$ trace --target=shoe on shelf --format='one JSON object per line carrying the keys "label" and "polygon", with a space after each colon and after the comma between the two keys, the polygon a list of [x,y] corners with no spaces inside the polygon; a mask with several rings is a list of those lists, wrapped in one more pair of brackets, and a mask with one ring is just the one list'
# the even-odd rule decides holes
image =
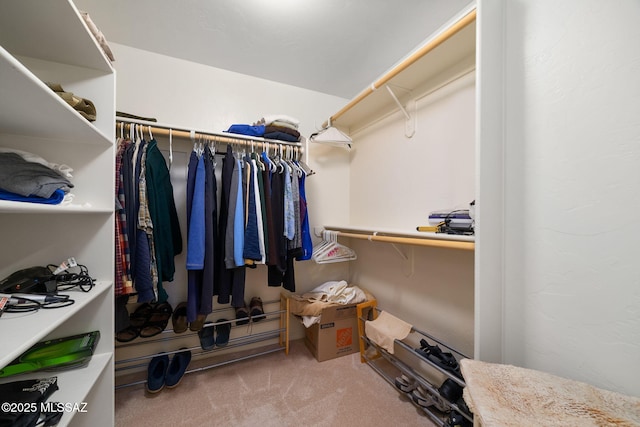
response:
{"label": "shoe on shelf", "polygon": [[191,360],[191,351],[184,349],[185,350],[174,354],[171,360],[167,369],[166,374],[165,383],[167,388],[173,388],[177,386],[181,381]]}
{"label": "shoe on shelf", "polygon": [[249,323],[249,311],[247,307],[246,302],[243,302],[243,306],[239,307],[235,307],[236,326],[237,325],[244,325],[248,323]]}
{"label": "shoe on shelf", "polygon": [[459,364],[451,352],[443,352],[438,345],[431,345],[424,339],[420,339],[421,349],[415,349],[416,351],[441,368],[452,373],[457,377],[462,379]]}
{"label": "shoe on shelf", "polygon": [[212,350],[215,346],[214,333],[214,325],[212,321],[207,321],[198,333],[200,341],[201,348],[206,351]]}
{"label": "shoe on shelf", "polygon": [[463,391],[463,387],[461,386],[453,380],[449,378],[447,378],[438,389],[440,395],[449,401],[454,403],[462,397]]}
{"label": "shoe on shelf", "polygon": [[253,297],[250,302],[249,306],[250,310],[251,319],[253,322],[257,322],[265,318],[262,300],[260,297]]}
{"label": "shoe on shelf", "polygon": [[169,365],[169,356],[165,354],[161,354],[152,358],[148,366],[148,376],[146,386],[148,392],[152,393],[156,393],[160,391],[164,388],[167,369]]}
{"label": "shoe on shelf", "polygon": [[215,323],[226,322],[228,323],[218,324],[215,327],[216,331],[216,335],[215,344],[219,347],[223,347],[227,345],[229,341],[231,326],[227,319],[220,319]]}
{"label": "shoe on shelf", "polygon": [[400,377],[396,377],[394,382],[396,387],[400,390],[404,392],[408,393],[415,389],[417,385],[415,380],[410,379],[406,376],[403,373]]}
{"label": "shoe on shelf", "polygon": [[195,320],[194,321],[189,323],[189,329],[192,331],[197,332],[201,330],[202,329],[206,319],[207,315],[203,314],[198,314]]}
{"label": "shoe on shelf", "polygon": [[125,343],[132,341],[140,335],[140,329],[130,325],[125,328],[117,332],[115,337],[116,341],[120,342]]}
{"label": "shoe on shelf", "polygon": [[416,387],[411,393],[411,397],[414,402],[420,407],[427,408],[434,405],[435,403],[433,396],[426,392],[420,387]]}
{"label": "shoe on shelf", "polygon": [[143,303],[136,308],[129,316],[131,326],[137,328],[141,328],[148,321],[151,316],[153,310],[153,306],[148,303]]}
{"label": "shoe on shelf", "polygon": [[153,306],[150,316],[146,322],[142,326],[140,332],[140,337],[145,338],[149,338],[157,335],[166,329],[170,318],[172,317],[173,310],[171,306],[167,301],[162,303],[159,303]]}
{"label": "shoe on shelf", "polygon": [[183,333],[188,330],[187,311],[187,302],[182,302],[178,304],[173,312],[172,319],[172,325],[174,333]]}

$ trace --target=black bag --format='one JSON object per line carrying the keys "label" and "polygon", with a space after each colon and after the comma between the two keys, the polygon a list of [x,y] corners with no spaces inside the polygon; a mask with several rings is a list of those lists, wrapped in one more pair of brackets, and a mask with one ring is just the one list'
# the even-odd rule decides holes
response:
{"label": "black bag", "polygon": [[48,268],[35,266],[15,272],[0,282],[0,293],[50,293],[56,291],[57,285],[55,276]]}
{"label": "black bag", "polygon": [[0,413],[0,427],[28,427],[35,426],[40,418],[42,406],[54,391],[58,390],[57,381],[57,377],[51,377],[41,379],[17,381],[4,384],[0,384],[0,402],[2,402],[3,407]]}

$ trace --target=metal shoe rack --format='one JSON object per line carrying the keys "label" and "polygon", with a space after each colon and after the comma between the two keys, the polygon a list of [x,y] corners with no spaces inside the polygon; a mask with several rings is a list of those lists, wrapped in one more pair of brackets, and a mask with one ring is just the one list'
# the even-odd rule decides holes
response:
{"label": "metal shoe rack", "polygon": [[[450,418],[454,411],[461,415],[466,421],[464,425],[473,425],[473,415],[466,408],[462,408],[455,402],[449,400],[438,391],[442,384],[436,384],[436,380],[443,378],[451,380],[463,388],[466,386],[464,380],[439,366],[417,351],[415,347],[399,340],[395,340],[394,355],[390,353],[375,343],[365,335],[364,324],[366,320],[374,320],[381,310],[374,306],[367,307],[358,307],[358,311],[361,361],[367,364],[413,404],[424,412],[435,424],[443,427],[450,426]],[[430,404],[426,405],[420,405],[413,400],[411,391],[406,392],[401,390],[396,384],[396,378],[402,375],[406,376],[409,380],[429,394]],[[455,355],[456,360],[469,357],[425,332],[412,328],[410,335],[405,341],[414,341],[419,342],[421,338],[427,339],[441,347],[443,351],[450,352]],[[402,354],[402,360],[398,355]]]}
{"label": "metal shoe rack", "polygon": [[[208,318],[226,318],[230,320],[206,323],[204,327],[213,327],[225,324],[231,324],[231,333],[228,343],[224,346],[217,346],[211,350],[203,350],[200,345],[198,333],[190,330],[183,333],[174,333],[172,329],[168,328],[154,338],[137,339],[129,343],[116,343],[116,357],[119,351],[134,354],[141,348],[150,344],[155,348],[161,347],[165,350],[151,354],[144,354],[115,360],[116,383],[115,389],[146,383],[146,376],[142,377],[149,362],[153,357],[165,354],[170,355],[187,350],[192,351],[192,361],[185,374],[201,371],[281,351],[288,355],[289,349],[289,300],[281,294],[280,300],[264,301],[263,304],[265,317],[258,322],[251,321],[245,325],[236,325],[234,308],[228,307],[214,310]],[[258,345],[269,340],[274,341],[278,339],[276,344]],[[122,374],[127,371],[133,372],[130,374]],[[277,328],[272,327],[277,322]]]}

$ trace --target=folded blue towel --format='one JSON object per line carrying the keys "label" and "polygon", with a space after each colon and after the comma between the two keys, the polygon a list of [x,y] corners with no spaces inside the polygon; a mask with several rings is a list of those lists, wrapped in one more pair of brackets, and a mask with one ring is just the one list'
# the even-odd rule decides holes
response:
{"label": "folded blue towel", "polygon": [[256,136],[263,137],[265,130],[265,125],[260,125],[254,126],[246,124],[232,124],[227,131],[227,132],[246,135],[251,136]]}
{"label": "folded blue towel", "polygon": [[36,196],[24,196],[6,191],[0,189],[0,200],[14,201],[23,202],[38,203],[43,204],[59,204],[64,200],[65,192],[61,189],[55,190],[52,195],[48,198],[44,198]]}

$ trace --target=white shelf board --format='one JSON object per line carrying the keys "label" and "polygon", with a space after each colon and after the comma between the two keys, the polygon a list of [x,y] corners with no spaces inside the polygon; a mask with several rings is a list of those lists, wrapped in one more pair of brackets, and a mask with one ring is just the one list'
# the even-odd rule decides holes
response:
{"label": "white shelf board", "polygon": [[[475,68],[476,39],[476,24],[474,20],[442,43],[390,79],[386,84],[391,87],[400,102],[404,104],[408,100],[421,96],[442,85],[456,77],[464,74]],[[331,123],[349,133],[353,133],[365,126],[399,109],[396,103],[385,87],[378,87],[336,118]],[[423,44],[427,45],[441,33],[437,33]],[[369,91],[368,87],[358,95],[354,99]],[[456,70],[453,76],[451,70]]]}
{"label": "white shelf board", "polygon": [[[59,293],[64,294],[69,294],[75,303],[67,307],[55,309],[42,309],[37,311],[24,313],[4,313],[0,319],[0,356],[0,366],[4,367],[38,342],[42,341],[52,332],[73,315],[79,312],[91,302],[112,288],[110,282],[97,282],[90,292],[84,292],[73,290]],[[101,337],[101,339],[109,339],[109,337]]]}
{"label": "white shelf board", "polygon": [[0,104],[0,133],[60,140],[81,143],[97,143],[112,144],[111,140],[84,118],[49,88],[0,45],[0,98],[10,101]]}
{"label": "white shelf board", "polygon": [[0,200],[0,213],[15,213],[56,214],[108,214],[112,213],[114,209],[102,209],[75,204],[67,205],[51,205],[35,203],[24,202],[6,201]]}
{"label": "white shelf board", "polygon": [[[87,397],[92,388],[109,363],[112,357],[112,353],[101,353],[99,354],[94,354],[87,365],[76,369],[56,371],[54,370],[45,370],[24,374],[12,376],[0,379],[0,383],[6,383],[23,380],[56,377],[59,389],[52,394],[47,402],[56,402],[74,404],[79,404],[78,409],[84,409],[89,414],[92,409],[91,405],[101,404],[98,402],[87,402]],[[58,426],[68,425],[77,412],[73,411],[63,411],[63,415],[61,421]],[[88,403],[83,407],[82,403]]]}
{"label": "white shelf board", "polygon": [[426,232],[420,232],[415,230],[407,229],[389,228],[370,226],[351,226],[327,225],[323,227],[327,230],[372,234],[376,234],[382,236],[391,236],[417,238],[435,240],[457,241],[466,242],[475,242],[475,236],[459,235],[453,235],[444,233]]}
{"label": "white shelf board", "polygon": [[113,69],[108,59],[103,52],[88,29],[72,2],[68,0],[8,0],[2,2],[2,12],[0,16],[0,44],[14,55],[20,55],[72,65],[100,70],[111,73]]}

